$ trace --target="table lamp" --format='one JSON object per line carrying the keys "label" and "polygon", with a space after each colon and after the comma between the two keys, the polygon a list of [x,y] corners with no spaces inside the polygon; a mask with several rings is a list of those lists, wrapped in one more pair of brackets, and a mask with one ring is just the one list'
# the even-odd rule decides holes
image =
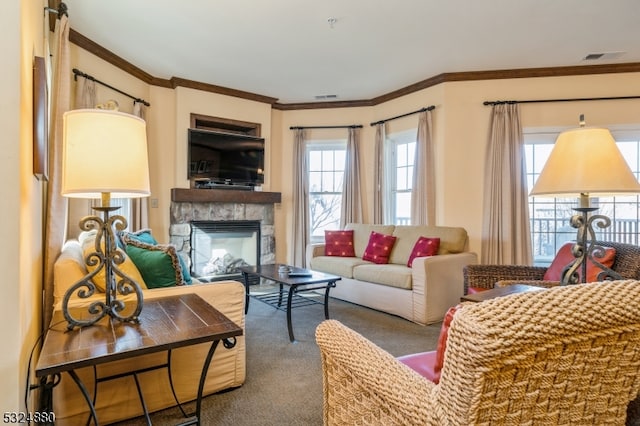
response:
{"label": "table lamp", "polygon": [[[115,231],[126,230],[127,224],[125,217],[109,214],[120,208],[110,206],[110,198],[129,198],[144,197],[150,195],[146,130],[146,122],[138,117],[113,110],[87,109],[67,111],[63,117],[62,193],[64,197],[101,199],[101,206],[92,208],[101,213],[101,217],[97,215],[86,216],[80,222],[80,228],[86,231],[97,229],[94,252],[87,254],[84,260],[91,271],[67,290],[63,298],[62,311],[70,329],[92,325],[107,315],[124,322],[137,322],[143,305],[141,286],[119,268],[124,261],[124,253],[116,248]],[[92,278],[103,271],[105,275],[105,299],[92,302],[80,318],[73,316],[69,309],[69,302],[72,296],[84,299],[91,297],[97,290]],[[135,306],[125,308],[125,302],[117,297],[135,294]]]}
{"label": "table lamp", "polygon": [[593,224],[604,230],[612,223],[606,215],[588,215],[599,208],[590,206],[589,196],[607,196],[621,194],[640,193],[640,184],[626,162],[609,130],[604,128],[584,127],[584,115],[580,115],[580,127],[563,132],[558,137],[547,161],[530,193],[531,197],[543,195],[554,197],[579,196],[579,207],[573,209],[578,212],[571,217],[570,225],[578,230],[576,242],[572,249],[575,260],[563,269],[561,285],[585,282],[587,263],[591,261],[604,271],[597,276],[599,280],[621,278],[619,274],[596,261],[604,256],[604,248],[595,244],[596,238]]}

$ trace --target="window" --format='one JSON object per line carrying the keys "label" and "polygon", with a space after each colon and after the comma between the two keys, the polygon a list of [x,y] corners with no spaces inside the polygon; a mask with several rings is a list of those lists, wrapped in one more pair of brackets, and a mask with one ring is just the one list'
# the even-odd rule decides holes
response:
{"label": "window", "polygon": [[413,172],[417,130],[413,129],[399,134],[387,136],[385,161],[388,172],[387,186],[386,190],[387,194],[386,199],[390,201],[385,208],[386,212],[385,223],[390,223],[398,225],[403,225],[410,224],[411,220],[411,195],[413,179]]}
{"label": "window", "polygon": [[346,141],[320,141],[318,142],[310,142],[307,146],[309,173],[310,238],[312,242],[324,241],[324,230],[338,229],[340,225],[341,204],[344,178],[344,170],[346,154]]}
{"label": "window", "polygon": [[[577,198],[563,198],[529,197],[529,205],[534,261],[535,265],[549,265],[563,242],[575,240],[577,230],[569,225],[570,217],[575,213],[572,208],[578,206]],[[631,196],[595,197],[590,198],[591,205],[600,208],[595,214],[603,214],[611,219],[611,226],[604,229],[595,228],[597,239],[602,240],[638,244],[638,222],[640,218],[640,196],[632,195]],[[544,165],[553,147],[555,141],[560,131],[552,132],[525,132],[525,152],[529,191],[532,188]],[[640,177],[640,130],[617,129],[613,128],[611,130],[619,148],[636,177]]]}

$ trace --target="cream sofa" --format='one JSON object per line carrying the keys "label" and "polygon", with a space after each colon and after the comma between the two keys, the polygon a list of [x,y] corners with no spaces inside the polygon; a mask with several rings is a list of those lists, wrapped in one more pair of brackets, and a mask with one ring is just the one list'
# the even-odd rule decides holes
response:
{"label": "cream sofa", "polygon": [[[214,283],[195,283],[188,285],[143,290],[144,301],[168,296],[193,293],[198,295],[244,329],[245,288],[238,281],[223,281]],[[95,404],[101,425],[142,415],[143,413],[133,377],[128,376],[119,379],[103,382],[98,385],[98,396]],[[244,383],[246,371],[245,358],[245,337],[239,336],[235,348],[227,349],[218,345],[209,369],[204,390],[204,395],[239,386]],[[175,389],[180,402],[195,400],[202,366],[210,344],[203,344],[177,349],[172,352],[172,375]],[[88,407],[76,385],[68,374],[64,373],[58,386],[53,389],[53,407],[56,414],[56,425],[72,425],[85,424],[89,415]],[[69,240],[54,265],[54,309],[60,309],[62,297],[67,289],[83,275],[82,249],[78,241]],[[166,368],[143,373],[138,375],[147,408],[151,412],[175,405],[170,387]],[[118,373],[160,364],[166,362],[166,352],[136,358],[132,360],[123,360],[101,365],[97,369],[99,378]],[[93,393],[94,381],[93,370],[89,367],[76,371],[91,394]],[[96,298],[104,298],[104,292],[82,301],[72,301],[71,306],[85,305]]]}
{"label": "cream sofa", "polygon": [[[458,303],[464,292],[463,269],[466,265],[478,263],[476,254],[468,251],[468,238],[466,230],[458,227],[349,224],[344,228],[354,230],[354,246],[356,257],[345,257],[325,256],[324,244],[311,244],[307,250],[307,266],[314,270],[338,275],[343,277],[329,294],[333,297],[396,315],[423,325],[441,321],[448,308]],[[362,257],[372,231],[397,237],[390,255],[389,264],[376,264],[363,260]],[[438,255],[429,257],[416,257],[411,267],[406,266],[416,240],[421,236],[441,238]]]}

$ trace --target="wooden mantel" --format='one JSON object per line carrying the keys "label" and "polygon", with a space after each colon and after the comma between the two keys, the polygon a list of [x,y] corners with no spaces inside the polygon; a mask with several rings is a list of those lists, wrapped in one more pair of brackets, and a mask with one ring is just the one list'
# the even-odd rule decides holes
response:
{"label": "wooden mantel", "polygon": [[269,204],[281,202],[281,192],[269,192],[242,190],[222,189],[213,189],[205,188],[201,189],[171,188],[171,201],[175,202],[208,203],[212,202],[233,203],[258,204]]}

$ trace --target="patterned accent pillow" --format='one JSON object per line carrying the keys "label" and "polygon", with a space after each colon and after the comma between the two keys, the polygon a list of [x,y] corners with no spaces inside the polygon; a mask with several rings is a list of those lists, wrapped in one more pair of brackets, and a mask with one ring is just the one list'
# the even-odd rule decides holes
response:
{"label": "patterned accent pillow", "polygon": [[[544,275],[543,280],[552,281],[562,281],[562,272],[565,267],[575,260],[571,250],[574,244],[573,242],[567,242],[558,251],[554,259]],[[614,248],[610,247],[604,247],[605,251],[603,258],[596,258],[596,261],[609,268],[613,266],[616,252]],[[601,268],[595,265],[592,261],[588,261],[587,266],[587,278],[585,282],[598,282],[598,274],[603,271]],[[581,278],[581,268],[578,272]]]}
{"label": "patterned accent pillow", "polygon": [[[145,228],[134,232],[126,231],[122,231],[118,233],[119,238],[124,248],[133,241],[144,243],[151,245],[158,245],[157,240],[153,236],[150,229]],[[192,284],[193,281],[187,264],[183,257],[178,254],[178,259],[182,268],[183,278],[186,284]]]}
{"label": "patterned accent pillow", "polygon": [[456,312],[463,306],[461,305],[457,305],[449,308],[444,317],[439,336],[436,351],[436,358],[435,362],[434,371],[437,375],[439,380],[440,373],[442,369],[444,362],[444,358],[450,325]]}
{"label": "patterned accent pillow", "polygon": [[363,259],[378,264],[388,264],[390,254],[397,238],[391,235],[387,235],[372,231],[369,240],[368,244],[363,254]]}
{"label": "patterned accent pillow", "polygon": [[325,256],[354,257],[355,253],[353,241],[354,231],[352,230],[325,230]]}
{"label": "patterned accent pillow", "polygon": [[119,240],[121,241],[123,249],[129,242],[129,241],[134,240],[149,244],[158,244],[157,240],[153,236],[150,229],[145,228],[134,232],[128,231],[120,231],[118,234]]}
{"label": "patterned accent pillow", "polygon": [[411,267],[414,259],[417,257],[421,257],[432,256],[437,255],[439,248],[440,242],[440,238],[433,238],[425,237],[421,236],[416,242],[409,257],[407,265],[409,267]]}
{"label": "patterned accent pillow", "polygon": [[131,240],[126,247],[126,252],[138,268],[148,288],[152,288],[167,287],[185,285],[182,268],[175,247],[171,245],[153,245],[134,240]]}

